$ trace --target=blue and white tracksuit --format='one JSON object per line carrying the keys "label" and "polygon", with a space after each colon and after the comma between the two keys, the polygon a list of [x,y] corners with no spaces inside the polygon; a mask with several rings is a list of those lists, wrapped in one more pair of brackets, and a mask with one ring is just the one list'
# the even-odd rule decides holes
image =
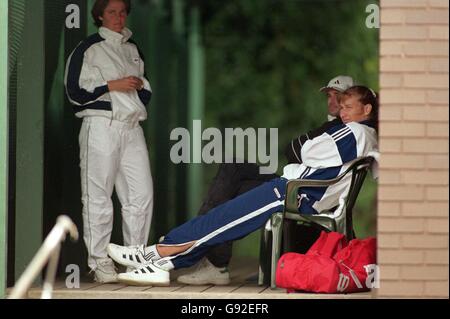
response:
{"label": "blue and white tracksuit", "polygon": [[[273,179],[250,191],[211,210],[205,215],[199,216],[174,229],[168,233],[160,244],[170,246],[178,245],[180,246],[195,242],[188,250],[176,255],[159,259],[153,263],[157,266],[166,270],[188,267],[198,262],[211,247],[225,242],[242,238],[263,226],[273,213],[283,211],[286,191],[286,184],[289,179],[329,179],[334,178],[347,169],[350,161],[358,157],[371,155],[377,158],[377,138],[376,131],[365,122],[358,123],[353,122],[336,126],[329,129],[323,134],[311,140],[306,141],[301,149],[303,164],[290,164],[284,167],[284,175],[280,178]],[[335,185],[321,188],[303,188],[299,194],[299,211],[303,214],[315,214],[338,205],[339,200],[350,186],[350,178],[345,178]]]}
{"label": "blue and white tracksuit", "polygon": [[[92,35],[78,45],[68,59],[65,78],[67,96],[73,105],[76,117],[84,118],[79,136],[81,180],[83,211],[83,235],[88,251],[88,264],[91,269],[96,269],[98,260],[108,258],[106,248],[110,241],[113,223],[113,206],[111,198],[114,187],[122,206],[122,227],[125,245],[147,244],[151,223],[153,208],[153,185],[148,153],[143,131],[139,123],[147,118],[146,106],[149,102],[152,94],[149,82],[144,75],[144,61],[137,47],[130,39],[132,32],[126,28],[119,34],[101,26],[98,33]],[[129,76],[139,77],[145,85],[142,89],[125,92],[109,91],[107,82],[124,78]]]}

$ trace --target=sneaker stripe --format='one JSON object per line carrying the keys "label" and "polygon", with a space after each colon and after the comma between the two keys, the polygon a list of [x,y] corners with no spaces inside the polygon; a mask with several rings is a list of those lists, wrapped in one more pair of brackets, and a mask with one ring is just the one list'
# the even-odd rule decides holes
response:
{"label": "sneaker stripe", "polygon": [[123,256],[123,259],[126,259],[126,254],[123,254],[122,258]]}
{"label": "sneaker stripe", "polygon": [[149,266],[146,267],[146,268],[150,273],[154,273],[154,270]]}
{"label": "sneaker stripe", "polygon": [[158,261],[154,263],[158,266],[162,266],[168,263],[168,261],[166,260],[158,260]]}
{"label": "sneaker stripe", "polygon": [[138,255],[135,256],[138,263],[142,263]]}
{"label": "sneaker stripe", "polygon": [[140,270],[144,275],[146,272],[144,268],[141,268]]}
{"label": "sneaker stripe", "polygon": [[150,253],[144,256],[144,259],[148,261],[155,256],[154,252],[150,252]]}

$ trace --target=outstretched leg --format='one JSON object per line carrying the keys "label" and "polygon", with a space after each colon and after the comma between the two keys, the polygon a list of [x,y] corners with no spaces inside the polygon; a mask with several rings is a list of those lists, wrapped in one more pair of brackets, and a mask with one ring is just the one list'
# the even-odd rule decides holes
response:
{"label": "outstretched leg", "polygon": [[[160,244],[148,247],[149,251],[164,252],[157,250],[163,247],[176,250],[176,254],[168,256],[157,256],[153,259],[153,263],[145,266],[133,273],[121,274],[121,278],[126,278],[126,282],[130,284],[133,279],[138,283],[144,283],[148,284],[152,282],[152,277],[159,277],[164,271],[191,266],[197,262],[207,253],[210,248],[228,241],[239,239],[262,227],[273,213],[283,210],[287,179],[277,178],[213,209],[205,215],[199,216],[174,229],[166,235],[164,240]],[[110,256],[121,264],[122,256],[126,257],[127,253],[118,252]]]}

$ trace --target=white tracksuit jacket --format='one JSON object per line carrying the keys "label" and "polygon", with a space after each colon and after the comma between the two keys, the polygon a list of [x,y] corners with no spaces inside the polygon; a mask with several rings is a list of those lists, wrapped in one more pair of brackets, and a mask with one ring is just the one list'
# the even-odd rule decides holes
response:
{"label": "white tracksuit jacket", "polygon": [[[91,269],[96,269],[99,262],[107,258],[106,248],[110,240],[113,222],[113,207],[111,199],[114,186],[122,206],[124,245],[147,244],[153,209],[153,185],[147,148],[142,128],[138,123],[148,118],[145,106],[149,103],[152,93],[149,82],[144,75],[144,61],[137,47],[130,39],[132,32],[125,28],[120,34],[101,26],[98,33],[92,35],[80,43],[70,56],[66,66],[65,84],[67,96],[74,107],[75,115],[83,120],[79,136],[81,180],[83,211],[83,235],[88,251],[88,264]],[[129,76],[139,77],[144,83],[144,88],[138,91],[120,92],[109,92],[106,81],[117,80]]]}
{"label": "white tracksuit jacket", "polygon": [[[361,156],[371,156],[378,160],[379,155],[378,151],[377,134],[374,128],[370,126],[368,121],[359,123],[355,122],[337,125],[331,128],[321,135],[305,142],[301,150],[303,164],[290,164],[285,166],[283,170],[283,177],[287,179],[316,179],[320,180],[333,179],[348,169],[350,161]],[[338,183],[327,187],[313,188],[307,188],[303,190],[303,194],[299,195],[299,210],[304,214],[316,214],[333,207],[340,203],[342,194],[346,194],[350,185],[351,173]],[[372,169],[374,177],[377,177],[377,164],[375,163]]]}

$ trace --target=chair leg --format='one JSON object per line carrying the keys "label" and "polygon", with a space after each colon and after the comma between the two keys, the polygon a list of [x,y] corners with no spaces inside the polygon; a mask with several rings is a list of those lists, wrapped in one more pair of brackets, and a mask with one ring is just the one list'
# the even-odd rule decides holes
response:
{"label": "chair leg", "polygon": [[[261,230],[260,247],[259,261],[258,284],[261,286],[268,283],[269,269],[270,262],[268,260],[270,251],[271,253],[271,242],[270,238],[271,234],[271,227],[265,227]],[[270,225],[271,221],[266,222]]]}
{"label": "chair leg", "polygon": [[280,257],[281,243],[282,230],[283,213],[274,213],[271,218],[272,222],[272,243],[271,266],[271,289],[276,289],[276,269],[279,257]]}

